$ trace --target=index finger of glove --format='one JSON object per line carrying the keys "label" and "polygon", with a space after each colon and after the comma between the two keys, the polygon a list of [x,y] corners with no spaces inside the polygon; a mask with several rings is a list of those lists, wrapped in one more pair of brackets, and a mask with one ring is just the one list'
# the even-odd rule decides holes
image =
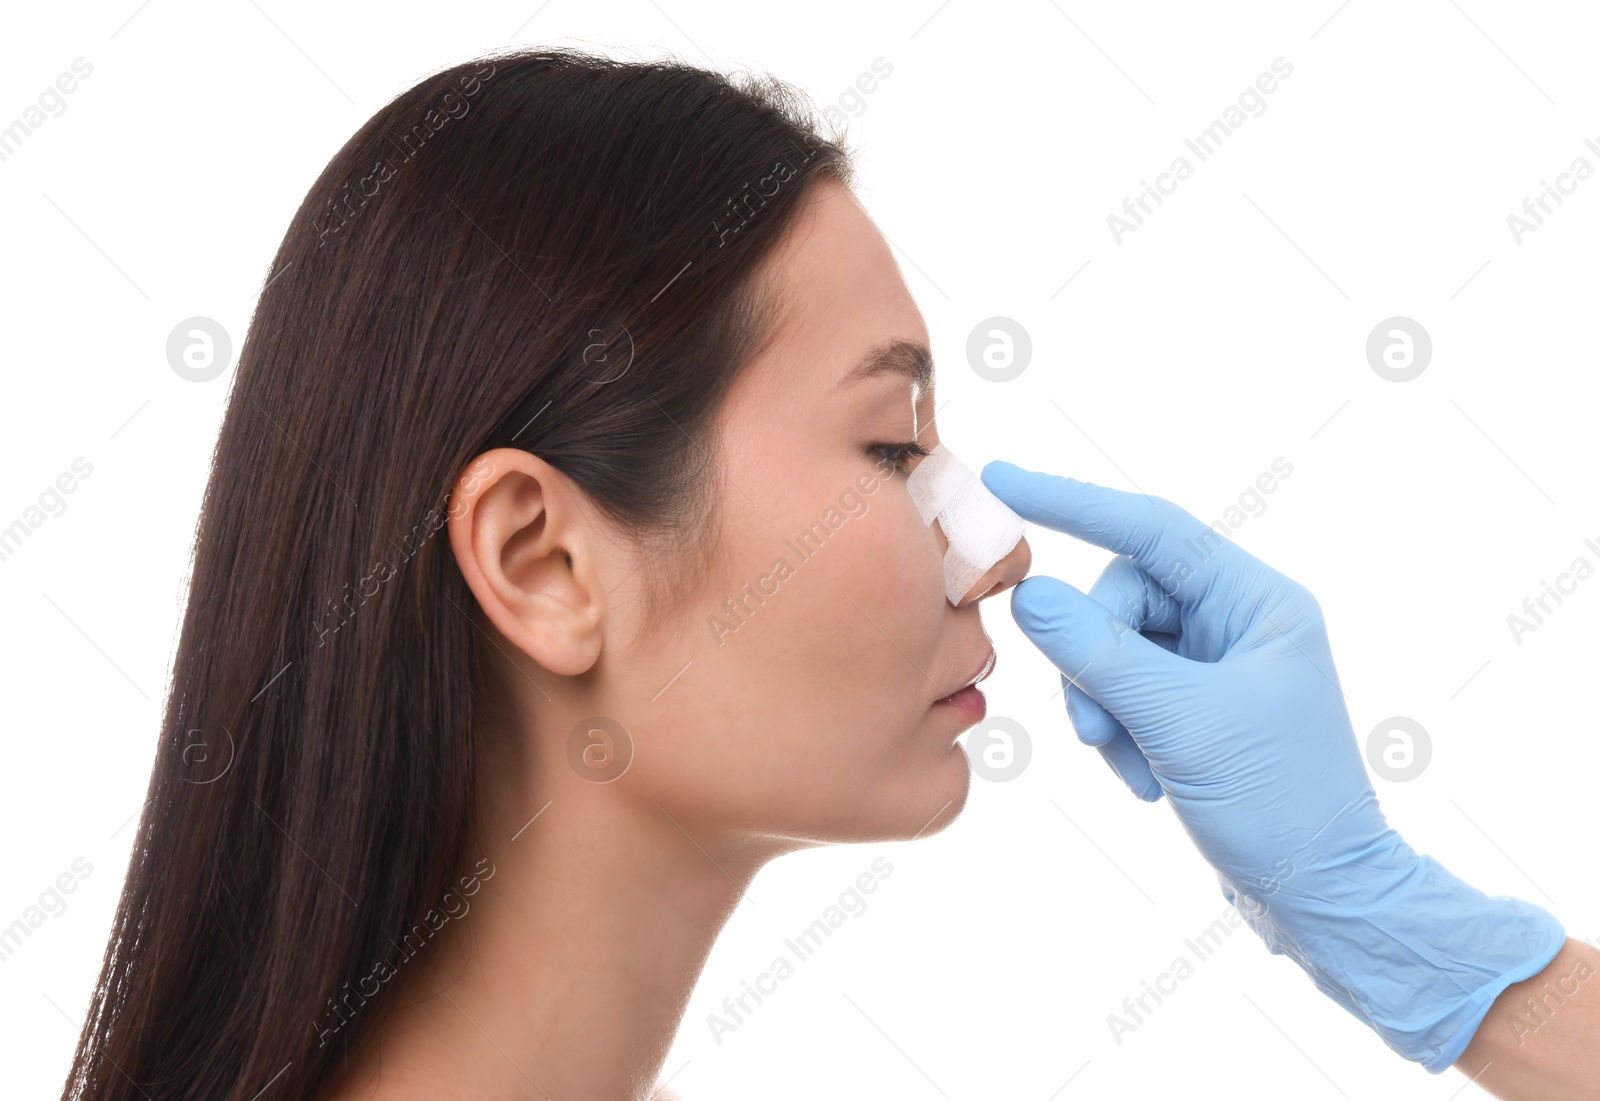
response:
{"label": "index finger of glove", "polygon": [[986,487],[1025,520],[1059,531],[1128,557],[1154,579],[1164,592],[1185,606],[1198,604],[1216,578],[1226,572],[1260,565],[1230,541],[1175,504],[1162,498],[1125,492],[1074,479],[1031,471],[1000,460],[985,465],[981,477]]}

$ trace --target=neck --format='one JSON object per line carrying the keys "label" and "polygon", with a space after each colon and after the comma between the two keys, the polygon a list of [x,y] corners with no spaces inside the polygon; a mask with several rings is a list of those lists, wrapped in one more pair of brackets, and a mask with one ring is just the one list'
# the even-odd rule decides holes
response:
{"label": "neck", "polygon": [[417,955],[398,969],[393,1014],[361,1046],[340,1097],[505,1098],[599,1096],[634,1099],[650,1097],[684,1010],[713,942],[767,854],[729,852],[686,820],[646,800],[641,809],[611,785],[566,785],[531,802],[488,814],[482,830],[486,859],[478,864],[479,887]]}

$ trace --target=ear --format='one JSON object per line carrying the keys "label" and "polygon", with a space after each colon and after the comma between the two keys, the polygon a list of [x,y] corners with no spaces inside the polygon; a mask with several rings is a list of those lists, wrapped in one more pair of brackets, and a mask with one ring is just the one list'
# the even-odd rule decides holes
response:
{"label": "ear", "polygon": [[449,511],[449,541],[460,571],[486,616],[509,641],[545,669],[559,675],[579,675],[592,667],[602,650],[606,590],[602,582],[597,534],[581,492],[569,479],[540,458],[512,447],[483,452],[457,481]]}

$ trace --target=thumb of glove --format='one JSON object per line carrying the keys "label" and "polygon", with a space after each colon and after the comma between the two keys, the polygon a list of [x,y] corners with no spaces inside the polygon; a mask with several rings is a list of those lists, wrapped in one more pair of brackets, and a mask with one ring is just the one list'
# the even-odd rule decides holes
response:
{"label": "thumb of glove", "polygon": [[1079,688],[1132,732],[1129,715],[1148,702],[1152,692],[1161,692],[1186,675],[1187,662],[1134,630],[1128,623],[1079,590],[1051,576],[1034,576],[1023,580],[1014,588],[1010,609],[1019,627],[1073,685]]}

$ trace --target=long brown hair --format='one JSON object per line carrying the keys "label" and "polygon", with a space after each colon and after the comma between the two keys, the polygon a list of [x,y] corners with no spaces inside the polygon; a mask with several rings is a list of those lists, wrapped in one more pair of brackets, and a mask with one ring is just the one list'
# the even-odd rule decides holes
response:
{"label": "long brown hair", "polygon": [[339,150],[301,204],[273,261],[237,365],[197,529],[191,580],[151,782],[103,963],[63,1098],[99,1101],[158,1098],[249,1101],[272,1082],[274,1097],[306,1097],[325,1084],[357,1034],[385,1009],[387,988],[350,994],[439,905],[472,857],[475,697],[481,677],[470,594],[441,534],[453,487],[483,450],[514,446],[537,454],[575,481],[607,515],[637,533],[693,531],[707,522],[708,443],[718,402],[767,329],[754,274],[820,177],[851,183],[850,151],[819,134],[809,100],[771,77],[728,77],[673,61],[628,62],[567,50],[519,48],[430,75],[382,108]]}

